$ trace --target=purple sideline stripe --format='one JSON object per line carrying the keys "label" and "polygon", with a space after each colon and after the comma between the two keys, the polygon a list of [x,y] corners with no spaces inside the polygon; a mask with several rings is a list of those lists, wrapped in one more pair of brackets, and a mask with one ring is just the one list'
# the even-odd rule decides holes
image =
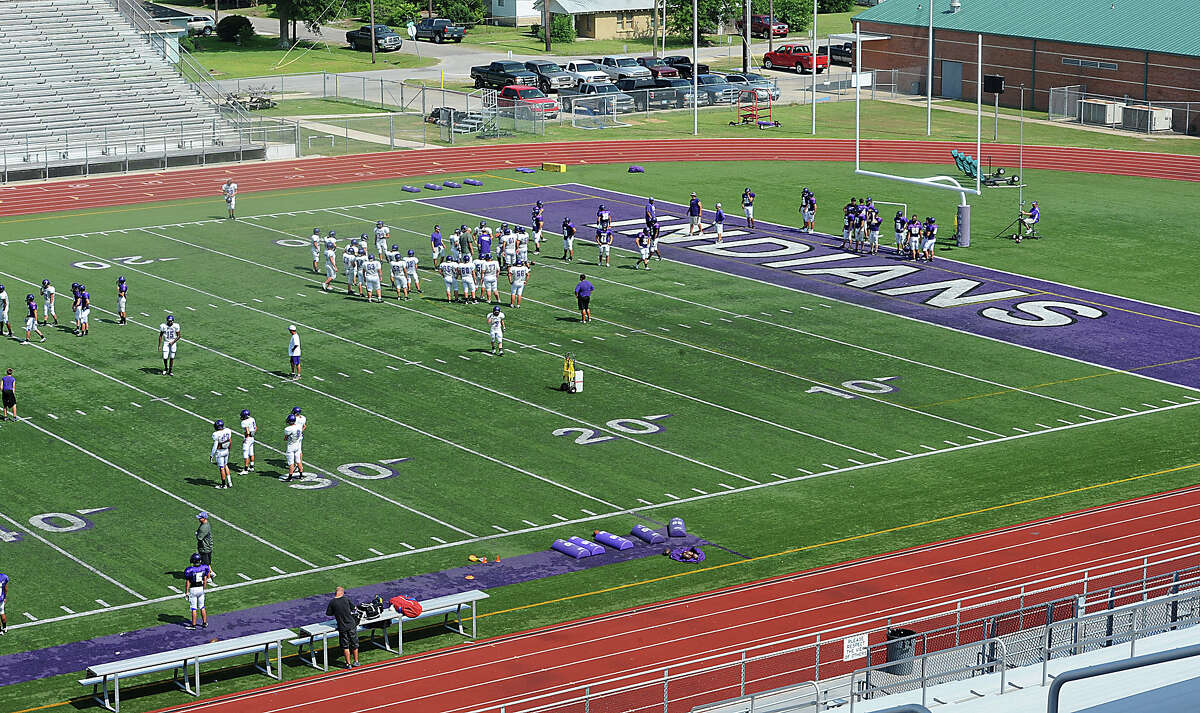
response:
{"label": "purple sideline stripe", "polygon": [[[208,628],[190,631],[175,623],[29,651],[0,656],[0,686],[82,671],[89,665],[203,643],[215,637],[230,638],[249,635],[282,627],[293,628],[326,620],[325,609],[332,594],[323,594],[237,611],[214,614],[212,610],[220,607],[222,590],[219,586],[206,597],[210,612]],[[689,535],[681,538],[668,538],[667,544],[651,545],[637,540],[634,548],[623,551],[610,550],[602,555],[575,560],[550,549],[504,559],[499,565],[471,565],[353,589],[347,592],[355,604],[381,594],[386,600],[400,593],[422,600],[474,589],[486,590],[661,554],[665,546],[680,547],[711,544],[700,538]],[[186,601],[182,595],[178,598],[179,616],[187,613]],[[21,628],[9,632],[6,643],[21,635]],[[467,573],[475,576],[475,580],[465,580]]]}
{"label": "purple sideline stripe", "polygon": [[[1200,315],[939,257],[933,265],[901,260],[891,253],[860,257],[837,249],[841,236],[802,234],[795,228],[758,221],[751,231],[740,216],[728,216],[726,230],[744,230],[748,235],[726,238],[719,253],[712,244],[711,211],[706,211],[707,237],[699,241],[686,239],[686,206],[655,199],[659,217],[663,221],[662,248],[671,259],[971,333],[993,339],[1144,376],[1193,389],[1200,389]],[[645,200],[640,197],[572,183],[420,200],[424,204],[527,225],[532,204],[539,199],[546,204],[546,227],[557,227],[565,215],[592,218],[597,202],[604,201],[615,223],[632,220],[638,222],[617,226],[616,245],[632,249],[632,234],[641,229]],[[955,295],[940,289],[906,293],[903,288],[953,280],[963,291]],[[824,257],[839,258],[828,262],[773,266],[768,263]],[[894,244],[887,214],[880,240],[885,247]],[[932,306],[939,296],[951,306]],[[580,225],[581,236],[588,236],[588,226]],[[827,271],[856,269],[854,274]],[[1048,320],[1061,321],[1061,326],[1047,325]],[[993,295],[980,303],[969,300]]]}

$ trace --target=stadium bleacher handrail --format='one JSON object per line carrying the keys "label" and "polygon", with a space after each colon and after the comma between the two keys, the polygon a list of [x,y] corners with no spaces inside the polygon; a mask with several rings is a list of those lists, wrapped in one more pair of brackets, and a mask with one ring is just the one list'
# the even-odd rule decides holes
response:
{"label": "stadium bleacher handrail", "polygon": [[1047,702],[1047,713],[1058,713],[1062,687],[1068,683],[1085,679],[1188,658],[1200,655],[1200,644],[1170,650],[1151,653],[1125,660],[1108,662],[1064,672],[1058,675],[1050,686]]}
{"label": "stadium bleacher handrail", "polygon": [[[1006,687],[1007,657],[1007,643],[999,637],[994,637],[904,659],[904,661],[920,668],[920,676],[914,681],[920,684],[922,696],[921,706],[927,702],[926,693],[928,688],[927,683],[932,678],[941,678],[969,672],[991,673],[988,669],[1000,669],[999,694],[1003,695]],[[947,670],[939,669],[933,673],[928,672],[928,660],[933,656],[939,656],[961,651],[987,650],[987,647],[997,647],[1002,651],[999,659],[987,654],[980,656],[975,664]],[[853,713],[855,700],[871,691],[869,681],[870,672],[885,669],[896,664],[895,660],[860,668],[850,675],[849,713]],[[861,673],[867,680],[866,690],[856,690],[855,683],[857,678]]]}

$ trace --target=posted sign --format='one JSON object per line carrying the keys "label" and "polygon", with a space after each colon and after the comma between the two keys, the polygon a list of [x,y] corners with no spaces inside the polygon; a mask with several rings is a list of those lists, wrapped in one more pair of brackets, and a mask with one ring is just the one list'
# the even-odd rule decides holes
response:
{"label": "posted sign", "polygon": [[843,640],[843,661],[853,661],[867,657],[868,643],[868,635],[864,633],[858,635],[850,636]]}

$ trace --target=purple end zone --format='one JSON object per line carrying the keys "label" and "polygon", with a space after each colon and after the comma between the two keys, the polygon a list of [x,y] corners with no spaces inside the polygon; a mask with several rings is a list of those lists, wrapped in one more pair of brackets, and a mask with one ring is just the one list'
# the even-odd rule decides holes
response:
{"label": "purple end zone", "polygon": [[[218,586],[208,593],[209,628],[190,631],[182,628],[182,616],[187,614],[187,603],[181,594],[178,600],[179,620],[169,624],[45,648],[0,656],[0,686],[82,671],[89,665],[203,643],[214,638],[233,638],[281,628],[294,628],[326,620],[325,609],[332,594],[324,594],[248,609],[229,612],[221,612],[222,587]],[[386,600],[400,593],[421,600],[474,589],[486,590],[661,554],[662,546],[639,543],[626,550],[605,550],[603,555],[575,560],[550,549],[504,559],[498,564],[476,564],[353,589],[347,593],[355,603],[381,595]],[[691,536],[670,539],[671,546],[680,548],[710,544],[701,538]],[[19,638],[23,628],[9,630],[6,643]],[[160,620],[173,619],[173,615],[160,615]]]}
{"label": "purple end zone", "polygon": [[[662,230],[660,243],[663,254],[673,260],[861,306],[1092,364],[1200,390],[1200,315],[1185,311],[938,257],[932,264],[900,260],[888,246],[893,245],[890,229],[881,239],[881,253],[872,257],[838,250],[841,238],[823,234],[807,235],[792,227],[758,221],[754,230],[731,211],[726,221],[723,245],[716,246],[707,221],[705,238],[688,238],[685,206],[655,199]],[[573,183],[422,200],[424,204],[517,224],[528,224],[532,204],[541,199],[546,207],[546,226],[560,225],[562,216],[575,218],[585,239],[598,202],[603,201],[612,215],[617,247],[633,248],[633,237],[643,226],[645,198]]]}

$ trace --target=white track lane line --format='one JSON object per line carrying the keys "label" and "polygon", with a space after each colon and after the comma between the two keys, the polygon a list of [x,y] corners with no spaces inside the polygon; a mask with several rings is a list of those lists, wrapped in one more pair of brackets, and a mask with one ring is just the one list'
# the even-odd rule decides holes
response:
{"label": "white track lane line", "polygon": [[[129,587],[38,534],[33,528],[25,528],[17,521],[0,512],[0,518],[15,527],[20,527],[25,534],[35,539],[104,580],[112,584],[142,601],[147,601],[147,597]],[[58,437],[37,425],[30,419],[24,418],[20,422],[64,442],[73,447],[80,448],[76,445]]]}

